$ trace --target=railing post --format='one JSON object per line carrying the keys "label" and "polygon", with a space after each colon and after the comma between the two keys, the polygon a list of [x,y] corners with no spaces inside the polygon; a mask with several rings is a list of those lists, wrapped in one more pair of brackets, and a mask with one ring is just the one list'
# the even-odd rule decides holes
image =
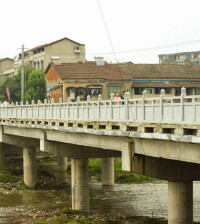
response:
{"label": "railing post", "polygon": [[192,100],[193,106],[193,114],[194,118],[193,121],[196,122],[196,104],[195,106],[196,101],[195,103],[195,98],[193,96]]}
{"label": "railing post", "polygon": [[32,107],[31,113],[31,117],[34,118],[34,112],[33,114],[34,108],[34,100],[32,100],[31,105],[32,103],[31,109]]}
{"label": "railing post", "polygon": [[16,102],[16,117],[18,117],[18,102]]}
{"label": "railing post", "polygon": [[53,110],[54,102],[54,98],[52,98],[51,101],[51,119],[53,119]]}
{"label": "railing post", "polygon": [[69,121],[70,118],[70,107],[71,97],[68,97],[67,106],[68,111],[67,112],[67,117]]}
{"label": "railing post", "polygon": [[79,108],[80,96],[77,97],[76,107],[77,113],[76,112],[77,118],[76,118],[78,121],[79,117]]}
{"label": "railing post", "polygon": [[61,110],[62,98],[59,98],[59,119],[61,119]]}
{"label": "railing post", "polygon": [[25,110],[26,118],[28,118],[28,106],[29,104],[27,100],[26,102],[26,106]]}
{"label": "railing post", "polygon": [[181,90],[181,97],[180,101],[181,111],[181,121],[184,121],[184,96],[186,96],[186,88],[182,87]]}
{"label": "railing post", "polygon": [[87,117],[88,121],[90,116],[89,115],[89,105],[90,99],[90,95],[88,95],[87,98]]}
{"label": "railing post", "polygon": [[38,100],[37,105],[37,117],[39,120],[39,110],[40,100]]}
{"label": "railing post", "polygon": [[142,93],[142,119],[144,122],[145,118],[145,100],[146,96],[146,92],[145,89]]}
{"label": "railing post", "polygon": [[15,103],[11,102],[11,116],[13,119],[14,115],[14,104]]}
{"label": "railing post", "polygon": [[47,99],[45,99],[44,102],[44,118],[46,118],[46,109]]}
{"label": "railing post", "polygon": [[111,93],[110,100],[110,120],[114,119],[113,118],[113,104],[112,106],[114,98],[114,93]]}
{"label": "railing post", "polygon": [[102,119],[101,118],[101,114],[100,105],[102,99],[102,95],[100,93],[98,96],[98,120]]}
{"label": "railing post", "polygon": [[163,113],[163,98],[165,95],[165,90],[163,89],[161,90],[160,101],[160,120],[163,121],[163,116],[164,118]]}
{"label": "railing post", "polygon": [[130,93],[129,92],[125,92],[125,97],[124,101],[125,107],[125,120],[129,120],[129,110],[128,101],[130,97]]}
{"label": "railing post", "polygon": [[20,106],[21,115],[20,116],[22,119],[23,113],[22,115],[23,110],[22,112],[23,108],[23,101],[21,101]]}

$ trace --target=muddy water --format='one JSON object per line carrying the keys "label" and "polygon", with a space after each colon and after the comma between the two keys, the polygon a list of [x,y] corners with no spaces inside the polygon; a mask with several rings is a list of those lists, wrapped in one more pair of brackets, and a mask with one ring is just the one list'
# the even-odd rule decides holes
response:
{"label": "muddy water", "polygon": [[[102,212],[115,213],[113,214],[121,213],[133,215],[144,216],[167,217],[167,183],[161,183],[130,184],[117,184],[113,187],[102,187],[100,183],[90,183],[90,209],[91,213]],[[9,191],[0,189],[0,223],[9,224],[9,214],[19,210],[25,211],[37,208],[61,208],[65,206],[71,206],[71,192],[70,187],[64,190],[35,190],[13,191]],[[200,183],[195,181],[194,186],[194,221],[200,221]]]}

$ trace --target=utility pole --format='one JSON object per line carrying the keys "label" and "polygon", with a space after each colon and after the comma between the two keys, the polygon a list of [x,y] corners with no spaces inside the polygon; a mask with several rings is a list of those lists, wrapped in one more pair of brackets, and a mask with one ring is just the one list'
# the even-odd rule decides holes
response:
{"label": "utility pole", "polygon": [[21,80],[21,101],[23,101],[24,95],[24,82],[25,84],[24,75],[24,44],[22,44],[22,65]]}

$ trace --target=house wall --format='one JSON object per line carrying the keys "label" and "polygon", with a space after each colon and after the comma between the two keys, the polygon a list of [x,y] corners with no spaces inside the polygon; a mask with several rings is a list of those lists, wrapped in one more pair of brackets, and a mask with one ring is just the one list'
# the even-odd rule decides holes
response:
{"label": "house wall", "polygon": [[[49,45],[48,45],[44,47],[44,51],[39,52],[34,54],[33,51],[29,51],[27,55],[24,58],[24,63],[32,63],[32,64],[34,68],[34,62],[36,62],[36,69],[38,69],[37,63],[43,61],[43,69],[45,70],[50,62],[51,62],[51,56],[59,56],[60,58],[61,63],[76,63],[80,62],[85,63],[85,45],[77,44],[72,41],[65,39],[64,39]],[[15,70],[17,70],[21,64],[21,59],[15,63]],[[75,51],[74,47],[76,47],[77,46],[81,47],[80,48],[80,53],[75,53]],[[14,73],[16,74],[18,72],[17,71]],[[41,70],[41,65],[40,68]]]}
{"label": "house wall", "polygon": [[[88,94],[88,87],[91,86],[100,86],[102,87],[102,91],[101,96],[102,94],[102,99],[110,99],[108,92],[109,85],[116,85],[120,84],[122,87],[122,91],[127,89],[131,89],[132,82],[130,81],[106,80],[78,80],[80,81],[74,80],[66,80],[64,84],[64,98],[66,102],[68,100],[66,99],[70,96],[69,93],[69,88],[73,88],[83,87],[86,91],[85,97],[81,99],[85,101]],[[97,98],[97,96],[91,96],[91,100],[96,100]],[[77,93],[76,96],[77,98]]]}
{"label": "house wall", "polygon": [[[44,59],[45,63],[44,64],[45,68],[46,68],[51,60],[50,59],[51,56],[59,56],[60,58],[61,63],[76,63],[80,62],[85,63],[85,46],[83,45],[79,45],[73,42],[66,39],[63,39],[63,40],[45,47],[45,55]],[[81,47],[80,48],[80,53],[75,53],[75,49],[73,49],[77,46]]]}
{"label": "house wall", "polygon": [[58,103],[59,102],[59,98],[62,98],[63,100],[63,86],[59,86],[61,87],[54,89],[50,91],[50,99],[52,99],[53,98],[55,103]]}
{"label": "house wall", "polygon": [[9,70],[14,68],[14,61],[9,59],[4,59],[6,60],[0,61],[0,79],[1,81],[5,79],[5,77],[4,73]]}

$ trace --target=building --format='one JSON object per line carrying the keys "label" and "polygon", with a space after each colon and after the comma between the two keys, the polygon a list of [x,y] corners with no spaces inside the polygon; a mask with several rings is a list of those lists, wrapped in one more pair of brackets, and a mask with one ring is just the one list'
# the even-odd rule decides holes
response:
{"label": "building", "polygon": [[[29,63],[33,65],[34,69],[39,70],[39,69],[43,69],[45,70],[48,65],[51,61],[51,57],[54,56],[59,56],[61,62],[64,63],[84,63],[85,61],[85,45],[74,41],[67,38],[64,38],[47,44],[41,45],[31,49],[24,52],[24,64]],[[20,53],[19,55],[15,57],[14,64],[15,74],[17,74],[18,70],[22,63],[22,54]]]}
{"label": "building", "polygon": [[6,79],[8,77],[13,75],[14,73],[14,60],[9,58],[4,58],[0,59],[0,81],[2,81]]}
{"label": "building", "polygon": [[46,76],[46,81],[48,96],[55,99],[57,103],[59,98],[63,98],[65,102],[69,96],[72,100],[76,100],[79,95],[81,100],[86,100],[88,94],[92,100],[97,98],[100,93],[103,99],[109,99],[111,93],[118,91],[121,96],[123,90],[130,90],[132,83],[132,79],[130,75],[122,68],[117,64],[112,64],[97,62],[88,62],[84,63],[70,63],[56,64],[50,63],[45,72]]}
{"label": "building", "polygon": [[196,65],[200,65],[200,51],[194,51],[192,52],[184,52],[169,54],[163,54],[159,55],[159,63],[162,64],[170,64],[185,65],[189,64]]}
{"label": "building", "polygon": [[165,90],[166,95],[171,96],[179,96],[181,93],[181,88],[186,86],[187,95],[200,95],[200,66],[190,65],[185,65],[181,66],[177,65],[161,64],[132,64],[130,63],[126,64],[120,65],[132,78],[132,97],[136,97],[141,96],[145,89],[148,97],[160,95],[161,88]]}

